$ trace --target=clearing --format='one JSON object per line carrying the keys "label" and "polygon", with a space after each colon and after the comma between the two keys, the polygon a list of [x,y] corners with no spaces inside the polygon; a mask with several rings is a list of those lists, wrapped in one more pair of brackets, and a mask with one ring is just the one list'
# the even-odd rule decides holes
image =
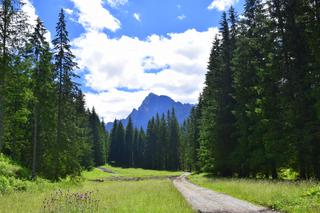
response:
{"label": "clearing", "polygon": [[[139,212],[172,213],[173,211],[179,213],[193,213],[192,209],[179,192],[175,188],[170,180],[165,177],[181,175],[181,172],[159,171],[136,169],[127,169],[104,166],[108,170],[94,169],[91,171],[82,173],[85,180],[76,183],[69,179],[56,183],[50,183],[45,181],[41,181],[34,186],[30,186],[25,192],[13,191],[2,194],[0,192],[0,213],[10,213],[57,212],[61,213],[78,212],[115,212],[119,213],[130,212]],[[107,178],[140,178],[139,181],[112,181]],[[164,177],[156,179],[143,179],[152,177]],[[101,182],[93,180],[102,180]],[[86,198],[89,193],[89,198]]]}

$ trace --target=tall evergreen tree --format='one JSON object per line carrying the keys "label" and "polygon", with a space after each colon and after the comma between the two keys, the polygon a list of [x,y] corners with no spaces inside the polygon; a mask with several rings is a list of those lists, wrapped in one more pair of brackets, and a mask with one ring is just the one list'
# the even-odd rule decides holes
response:
{"label": "tall evergreen tree", "polygon": [[128,123],[126,127],[125,134],[125,142],[124,146],[125,164],[128,166],[133,166],[133,147],[134,131],[131,117],[129,117]]}
{"label": "tall evergreen tree", "polygon": [[[51,63],[52,55],[50,51],[49,43],[46,40],[45,35],[47,32],[40,19],[38,17],[36,26],[30,40],[30,52],[33,62],[34,66],[32,74],[32,78],[34,99],[33,110],[33,142],[32,173],[33,179],[36,175],[37,165],[38,162],[37,157],[43,155],[43,148],[48,146],[48,144],[54,142],[50,139],[54,138],[52,134],[54,125],[52,121],[54,117],[54,99],[51,98],[54,96],[54,77]],[[41,153],[42,154],[38,153],[40,147],[41,149]],[[44,144],[38,144],[40,140]],[[42,161],[46,160],[41,158],[41,162]]]}
{"label": "tall evergreen tree", "polygon": [[173,108],[172,110],[169,117],[168,115],[168,154],[169,152],[168,160],[167,169],[172,170],[178,170],[179,168],[179,148],[180,140],[179,142],[180,134],[179,130],[180,130],[178,122],[175,114],[175,110]]}
{"label": "tall evergreen tree", "polygon": [[[76,145],[77,141],[76,135],[71,134],[76,132],[75,130],[74,121],[75,111],[73,102],[77,89],[77,85],[73,82],[73,78],[77,77],[74,72],[77,65],[74,61],[75,57],[71,51],[70,41],[68,37],[68,33],[66,26],[64,11],[63,8],[59,14],[59,20],[56,29],[57,33],[55,39],[53,40],[55,65],[57,84],[57,122],[56,139],[57,159],[55,167],[55,178],[57,178],[59,174],[66,175],[69,173],[79,173],[79,166],[77,160],[79,154]],[[66,157],[63,155],[73,155],[72,160],[68,162]],[[58,165],[68,164],[68,167],[62,167]],[[67,153],[62,151],[67,149]]]}
{"label": "tall evergreen tree", "polygon": [[[8,105],[7,101],[10,101],[11,98],[7,87],[13,85],[18,85],[14,81],[19,79],[21,76],[17,69],[19,65],[21,70],[25,65],[21,64],[21,51],[26,42],[27,35],[28,31],[28,26],[26,22],[26,16],[21,9],[23,3],[19,0],[1,0],[0,3],[0,65],[1,68],[0,71],[0,151],[2,151],[6,134],[8,125],[5,125],[5,123],[11,123],[11,119],[6,116],[6,109],[12,109]],[[23,90],[24,86],[20,89]]]}
{"label": "tall evergreen tree", "polygon": [[99,166],[105,164],[105,143],[106,141],[104,127],[103,129],[99,118],[95,111],[95,109],[93,108],[89,118],[90,128],[91,132],[92,142],[93,158],[95,166]]}

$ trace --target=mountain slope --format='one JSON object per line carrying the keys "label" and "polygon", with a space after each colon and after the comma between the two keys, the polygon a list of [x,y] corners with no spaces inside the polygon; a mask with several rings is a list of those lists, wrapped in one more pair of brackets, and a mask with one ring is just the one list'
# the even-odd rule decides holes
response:
{"label": "mountain slope", "polygon": [[[175,102],[174,100],[167,96],[159,96],[151,92],[144,100],[141,105],[138,109],[133,109],[132,113],[125,119],[121,119],[122,123],[126,126],[130,116],[135,127],[140,128],[146,129],[149,120],[158,113],[160,115],[163,113],[167,113],[168,110],[175,109],[176,114],[178,121],[180,124],[189,116],[191,109],[194,106],[190,104],[183,104],[179,102]],[[114,122],[109,122],[111,123],[107,123],[106,127],[109,132],[112,128]]]}

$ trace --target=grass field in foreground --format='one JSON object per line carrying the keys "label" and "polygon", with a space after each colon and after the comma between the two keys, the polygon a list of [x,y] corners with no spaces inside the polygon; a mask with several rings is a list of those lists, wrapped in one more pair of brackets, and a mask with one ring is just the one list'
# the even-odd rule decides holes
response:
{"label": "grass field in foreground", "polygon": [[199,174],[197,175],[191,175],[188,179],[192,182],[203,187],[211,189],[215,191],[220,192],[245,200],[258,204],[276,209],[280,211],[294,213],[320,213],[320,183],[308,181],[293,182],[285,181],[252,180],[250,179],[230,179],[210,178],[204,174]]}
{"label": "grass field in foreground", "polygon": [[[109,177],[114,175],[130,177],[163,176],[179,175],[181,173],[162,171],[157,171],[137,169],[124,169],[107,166],[106,167],[117,173],[113,174],[103,172],[97,169],[83,174],[86,180],[78,184],[69,184],[66,182],[46,184],[41,189],[35,189],[24,192],[11,192],[6,194],[0,195],[0,213],[9,213],[42,212],[43,200],[50,199],[57,189],[61,189],[63,193],[67,193],[72,195],[77,194],[83,195],[87,192],[92,192],[94,198],[97,204],[97,208],[92,211],[83,211],[86,212],[138,212],[172,213],[170,212],[185,213],[192,212],[191,208],[175,188],[170,181],[166,179],[160,180],[126,181],[109,181],[101,182],[87,181],[90,179]],[[68,205],[69,200],[63,198],[60,202],[54,201],[55,205],[61,206]],[[80,212],[78,203],[76,209],[59,210],[54,212]]]}

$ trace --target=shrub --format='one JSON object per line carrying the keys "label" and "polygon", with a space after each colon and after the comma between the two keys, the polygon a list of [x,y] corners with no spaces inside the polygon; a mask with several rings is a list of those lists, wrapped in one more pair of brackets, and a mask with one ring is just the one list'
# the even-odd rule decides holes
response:
{"label": "shrub", "polygon": [[10,190],[10,182],[7,177],[3,176],[0,176],[0,192],[2,193],[6,192]]}

